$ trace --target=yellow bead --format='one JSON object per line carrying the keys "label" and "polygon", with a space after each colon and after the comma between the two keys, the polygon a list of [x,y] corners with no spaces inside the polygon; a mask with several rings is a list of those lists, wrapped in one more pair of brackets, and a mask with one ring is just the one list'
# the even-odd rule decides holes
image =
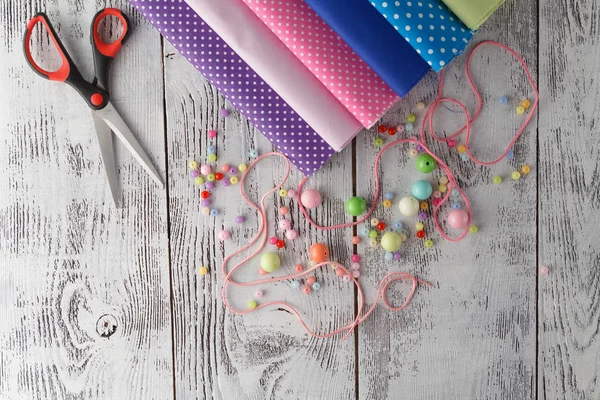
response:
{"label": "yellow bead", "polygon": [[531,172],[531,168],[527,165],[523,165],[521,169],[521,172],[524,174],[529,174]]}
{"label": "yellow bead", "polygon": [[424,247],[427,248],[433,248],[434,244],[433,240],[429,239],[424,241]]}
{"label": "yellow bead", "polygon": [[439,183],[439,184],[443,185],[447,185],[448,181],[449,181],[447,177],[445,176],[441,176],[443,177],[440,177],[438,181]]}
{"label": "yellow bead", "polygon": [[416,115],[412,114],[409,114],[406,119],[408,121],[406,122],[412,123],[416,122]]}
{"label": "yellow bead", "polygon": [[248,302],[248,308],[251,310],[255,309],[257,306],[257,305],[256,301],[252,300]]}
{"label": "yellow bead", "polygon": [[399,233],[400,239],[403,243],[404,242],[407,240],[407,236],[405,234],[401,233],[400,235]]}
{"label": "yellow bead", "polygon": [[516,113],[520,115],[525,113],[525,108],[522,106],[517,106],[516,109]]}
{"label": "yellow bead", "polygon": [[208,268],[204,266],[200,267],[198,271],[200,275],[206,275],[208,272]]}
{"label": "yellow bead", "polygon": [[243,163],[242,163],[238,165],[238,170],[242,172],[246,171],[247,167],[247,165]]}
{"label": "yellow bead", "polygon": [[416,224],[415,227],[416,230],[419,231],[424,229],[424,224],[420,222]]}
{"label": "yellow bead", "polygon": [[471,225],[469,229],[470,233],[474,234],[478,232],[478,227],[475,225]]}
{"label": "yellow bead", "polygon": [[209,182],[213,182],[216,179],[214,174],[210,173],[212,174],[208,174],[206,178]]}
{"label": "yellow bead", "polygon": [[209,162],[216,162],[217,158],[216,154],[209,154],[207,158]]}
{"label": "yellow bead", "polygon": [[422,110],[426,107],[425,106],[424,102],[418,102],[416,105],[416,109],[418,110]]}
{"label": "yellow bead", "polygon": [[409,152],[409,156],[411,157],[415,157],[419,154],[417,150],[415,149],[410,149]]}
{"label": "yellow bead", "polygon": [[377,239],[373,238],[371,238],[369,242],[370,247],[375,248],[379,247],[378,246],[378,242]]}
{"label": "yellow bead", "polygon": [[447,186],[444,184],[442,184],[438,186],[438,189],[441,193],[445,193],[447,190]]}
{"label": "yellow bead", "polygon": [[229,178],[231,184],[237,184],[239,181],[237,177],[235,176],[233,176]]}
{"label": "yellow bead", "polygon": [[430,205],[426,202],[428,201],[421,201],[419,205],[420,209],[423,211],[424,211],[428,210],[429,206]]}
{"label": "yellow bead", "polygon": [[518,171],[513,171],[511,175],[512,179],[515,180],[519,180],[521,177],[521,173]]}
{"label": "yellow bead", "polygon": [[389,200],[384,200],[383,203],[382,202],[384,208],[390,208],[392,204],[393,203]]}
{"label": "yellow bead", "polygon": [[493,179],[493,183],[496,184],[500,184],[502,182],[502,178],[499,176],[494,176]]}
{"label": "yellow bead", "polygon": [[189,168],[193,170],[197,169],[198,165],[199,164],[195,161],[194,160],[190,161],[188,165],[189,165]]}
{"label": "yellow bead", "polygon": [[462,154],[463,153],[466,151],[466,146],[462,144],[461,144],[456,147],[458,152]]}
{"label": "yellow bead", "polygon": [[286,189],[280,189],[279,191],[279,195],[282,197],[286,197],[288,192]]}
{"label": "yellow bead", "polygon": [[196,185],[200,185],[204,184],[205,181],[203,177],[199,177],[195,178],[195,183]]}
{"label": "yellow bead", "polygon": [[524,109],[528,109],[531,105],[531,102],[527,99],[523,99],[525,100],[522,100],[520,104]]}

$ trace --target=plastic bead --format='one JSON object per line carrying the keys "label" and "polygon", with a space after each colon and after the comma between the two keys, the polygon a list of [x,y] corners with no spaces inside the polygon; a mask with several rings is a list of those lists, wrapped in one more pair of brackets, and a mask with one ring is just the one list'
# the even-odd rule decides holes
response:
{"label": "plastic bead", "polygon": [[370,230],[369,233],[369,238],[373,239],[377,238],[378,232],[374,230]]}
{"label": "plastic bead", "polygon": [[253,300],[250,300],[248,304],[248,308],[251,310],[255,309],[257,306],[257,302]]}
{"label": "plastic bead", "polygon": [[418,110],[422,110],[426,107],[425,106],[424,102],[418,102],[416,105],[416,109]]}
{"label": "plastic bead", "polygon": [[229,178],[229,180],[231,184],[236,184],[240,181],[239,180],[237,177],[233,176]]}
{"label": "plastic bead", "polygon": [[360,269],[360,264],[355,262],[354,264],[353,262],[351,266],[352,270],[356,270],[355,271]]}
{"label": "plastic bead", "polygon": [[507,104],[508,100],[509,99],[505,96],[501,96],[498,100],[500,104]]}
{"label": "plastic bead", "polygon": [[379,222],[377,225],[378,230],[382,231],[385,230],[386,226],[387,225],[383,222]]}
{"label": "plastic bead", "polygon": [[346,211],[352,216],[356,217],[361,215],[365,212],[367,207],[366,202],[363,198],[359,197],[352,197],[348,199],[345,205]]}
{"label": "plastic bead", "polygon": [[386,252],[384,255],[384,260],[388,261],[392,261],[393,259],[393,253],[391,252]]}
{"label": "plastic bead", "polygon": [[216,130],[209,130],[208,133],[209,138],[214,139],[217,135],[217,134]]}
{"label": "plastic bead", "polygon": [[511,178],[514,180],[519,180],[521,177],[521,173],[518,171],[513,171],[511,175]]}
{"label": "plastic bead", "polygon": [[425,233],[424,230],[421,230],[416,232],[416,236],[421,239],[425,237]]}
{"label": "plastic bead", "polygon": [[285,247],[285,242],[282,240],[278,240],[276,244],[277,248],[281,249]]}
{"label": "plastic bead", "polygon": [[247,165],[243,163],[242,163],[238,165],[238,169],[241,173],[242,172],[246,171],[247,167]]}
{"label": "plastic bead", "polygon": [[259,268],[258,271],[259,275],[263,276],[268,274],[268,272],[261,268]]}
{"label": "plastic bead", "polygon": [[272,237],[270,238],[269,239],[269,243],[272,245],[276,245],[278,240],[276,237]]}
{"label": "plastic bead", "polygon": [[217,157],[216,154],[210,154],[207,156],[207,160],[210,162],[215,162],[217,161]]}
{"label": "plastic bead", "polygon": [[399,235],[402,242],[406,242],[407,238],[407,236],[405,234],[401,233]]}
{"label": "plastic bead", "polygon": [[285,233],[287,239],[291,240],[295,240],[297,237],[297,232],[295,230],[291,229],[287,231],[286,234]]}
{"label": "plastic bead", "polygon": [[214,181],[210,181],[205,183],[205,189],[210,192],[211,191],[215,188],[215,184]]}
{"label": "plastic bead", "polygon": [[238,168],[234,167],[230,167],[228,172],[229,172],[230,175],[234,175],[237,174],[238,170]]}
{"label": "plastic bead", "polygon": [[419,153],[416,149],[410,149],[409,152],[409,156],[412,157],[416,157]]}
{"label": "plastic bead", "polygon": [[399,231],[403,229],[403,225],[402,222],[398,221],[397,221],[393,223],[393,228],[395,231]]}
{"label": "plastic bead", "polygon": [[306,280],[307,284],[311,285],[316,282],[316,278],[314,276],[310,276],[306,278]]}
{"label": "plastic bead", "polygon": [[386,208],[390,208],[392,204],[393,203],[389,200],[384,200],[382,203],[383,207]]}
{"label": "plastic bead", "polygon": [[279,192],[280,197],[286,197],[288,192],[286,189],[280,189]]}
{"label": "plastic bead", "polygon": [[360,255],[356,254],[353,254],[351,258],[352,262],[356,263],[360,262],[361,258]]}
{"label": "plastic bead", "polygon": [[366,237],[368,237],[370,232],[371,231],[367,228],[364,228],[361,232],[362,235]]}
{"label": "plastic bead", "polygon": [[424,241],[424,247],[427,248],[431,248],[435,245],[434,244],[433,240],[429,239],[428,239]]}
{"label": "plastic bead", "polygon": [[433,192],[433,195],[434,199],[439,199],[443,196],[442,195],[440,190],[437,190]]}
{"label": "plastic bead", "polygon": [[405,131],[410,132],[413,130],[413,124],[411,123],[407,123],[403,126],[405,127]]}
{"label": "plastic bead", "polygon": [[212,145],[209,145],[207,148],[207,153],[210,154],[216,154],[216,147]]}
{"label": "plastic bead", "polygon": [[353,236],[352,241],[353,244],[355,245],[359,244],[361,240],[360,237],[356,236]]}
{"label": "plastic bead", "polygon": [[460,145],[456,146],[457,151],[462,154],[463,153],[466,151],[466,146],[462,144],[458,144]]}
{"label": "plastic bead", "polygon": [[204,184],[205,181],[203,177],[196,177],[194,181],[196,185],[200,185]]}
{"label": "plastic bead", "polygon": [[381,133],[385,133],[387,131],[388,127],[386,125],[382,124],[378,126],[378,132]]}
{"label": "plastic bead", "polygon": [[412,123],[416,122],[417,117],[416,116],[415,114],[409,114],[406,119],[407,122],[412,124]]}
{"label": "plastic bead", "polygon": [[245,217],[240,215],[241,216],[236,216],[235,221],[236,223],[240,224],[245,222]]}
{"label": "plastic bead", "polygon": [[329,256],[329,248],[324,244],[320,243],[316,243],[311,246],[309,253],[310,259],[319,263],[323,262],[327,260]]}
{"label": "plastic bead", "polygon": [[336,276],[341,277],[344,275],[344,271],[343,270],[338,268],[335,272]]}
{"label": "plastic bead", "polygon": [[267,252],[262,255],[259,262],[260,267],[266,272],[271,273],[279,269],[281,262],[279,255],[275,253],[271,252]]}
{"label": "plastic bead", "polygon": [[531,168],[527,165],[523,165],[521,168],[521,173],[525,174],[525,175],[530,173],[531,172]]}
{"label": "plastic bead", "polygon": [[419,200],[425,200],[430,197],[433,191],[432,184],[427,181],[423,180],[419,180],[412,185],[411,190],[413,197]]}
{"label": "plastic bead", "polygon": [[422,230],[424,230],[424,224],[420,222],[419,222],[415,224],[415,228],[417,231]]}
{"label": "plastic bead", "polygon": [[354,271],[353,270],[352,275],[355,278],[359,278],[361,274],[360,273],[359,271]]}
{"label": "plastic bead", "polygon": [[221,181],[223,178],[223,174],[220,172],[218,172],[214,174],[215,178],[217,181]]}
{"label": "plastic bead", "polygon": [[371,226],[377,226],[379,223],[380,222],[379,219],[375,218],[371,218],[370,222]]}
{"label": "plastic bead", "polygon": [[202,199],[201,204],[204,207],[208,207],[212,202],[210,198],[206,198],[208,199]]}
{"label": "plastic bead", "polygon": [[505,158],[510,160],[511,159],[514,157],[514,153],[512,149],[508,151],[505,157]]}
{"label": "plastic bead", "polygon": [[417,213],[419,209],[419,204],[418,200],[413,197],[407,197],[409,196],[402,198],[399,203],[399,209],[402,214],[406,216],[411,216],[417,214]]}
{"label": "plastic bead", "polygon": [[208,174],[206,178],[208,180],[206,181],[212,182],[216,179],[216,175],[211,173],[212,174]]}
{"label": "plastic bead", "polygon": [[423,154],[419,155],[416,160],[416,167],[420,172],[425,173],[431,173],[436,168],[437,164],[435,160],[431,155],[427,154]]}
{"label": "plastic bead", "polygon": [[312,285],[312,289],[317,290],[319,290],[321,288],[321,284],[318,282],[314,282]]}
{"label": "plastic bead", "polygon": [[296,191],[291,189],[289,190],[288,191],[288,197],[291,198],[295,198],[296,196]]}
{"label": "plastic bead", "polygon": [[260,298],[260,296],[261,298],[264,294],[262,290],[258,290],[255,292],[255,296]]}
{"label": "plastic bead", "polygon": [[230,186],[231,182],[230,183],[230,178],[226,177],[222,179],[222,182],[223,186],[227,187]]}
{"label": "plastic bead", "polygon": [[280,206],[279,213],[282,215],[286,215],[290,212],[289,211],[288,207],[284,206],[282,206],[281,208]]}
{"label": "plastic bead", "polygon": [[388,232],[383,235],[383,236],[381,240],[381,245],[386,251],[391,252],[397,251],[400,247],[402,242],[400,236],[395,232]]}
{"label": "plastic bead", "polygon": [[403,133],[405,130],[405,126],[402,124],[400,124],[396,126],[396,129],[398,133]]}
{"label": "plastic bead", "polygon": [[308,189],[303,192],[301,196],[300,200],[303,206],[308,209],[312,209],[318,207],[321,203],[321,194],[317,191],[313,189]]}
{"label": "plastic bead", "polygon": [[453,189],[451,193],[451,196],[454,198],[458,198],[460,195],[460,193],[458,189]]}
{"label": "plastic bead", "polygon": [[422,145],[418,144],[417,143],[416,148],[419,153],[423,153],[424,151],[424,147]]}
{"label": "plastic bead", "polygon": [[401,253],[399,252],[394,252],[393,255],[393,260],[396,260],[397,261],[401,259]]}
{"label": "plastic bead", "polygon": [[443,176],[439,178],[438,183],[442,185],[447,185],[449,181],[447,177],[445,176]]}
{"label": "plastic bead", "polygon": [[445,193],[447,190],[447,186],[444,184],[440,184],[438,187],[438,191],[442,193]]}
{"label": "plastic bead", "polygon": [[225,173],[229,172],[230,166],[228,164],[224,164],[221,166],[221,170],[224,174]]}
{"label": "plastic bead", "polygon": [[203,207],[202,210],[202,214],[206,216],[210,215],[210,209],[207,207]]}
{"label": "plastic bead", "polygon": [[249,156],[252,158],[257,158],[258,156],[258,151],[253,149],[249,151]]}
{"label": "plastic bead", "polygon": [[194,170],[198,168],[198,163],[196,161],[192,160],[190,161],[189,161],[188,165],[190,169]]}
{"label": "plastic bead", "polygon": [[198,271],[200,275],[206,275],[208,272],[208,268],[204,266],[200,267]]}
{"label": "plastic bead", "polygon": [[461,156],[460,157],[463,162],[466,162],[470,160],[470,158],[468,154],[464,153],[463,153],[459,155]]}
{"label": "plastic bead", "polygon": [[197,170],[195,169],[190,171],[190,176],[191,178],[195,178],[199,177],[200,172]]}
{"label": "plastic bead", "polygon": [[451,208],[454,209],[461,209],[461,204],[456,202],[454,203],[452,203]]}
{"label": "plastic bead", "polygon": [[520,105],[516,107],[516,113],[519,115],[521,115],[525,113],[525,108],[522,106]]}
{"label": "plastic bead", "polygon": [[427,213],[421,211],[419,212],[418,213],[418,219],[422,221],[426,220],[428,217]]}
{"label": "plastic bead", "polygon": [[222,230],[218,233],[218,237],[220,241],[223,241],[229,238],[230,237],[230,233],[226,230]]}
{"label": "plastic bead", "polygon": [[202,165],[200,168],[200,173],[204,176],[208,175],[212,172],[212,168],[208,165]]}
{"label": "plastic bead", "polygon": [[210,211],[210,215],[214,217],[218,216],[219,215],[219,211],[216,209],[211,209]]}
{"label": "plastic bead", "polygon": [[456,141],[452,139],[449,139],[447,142],[448,146],[451,148],[452,148],[456,147]]}
{"label": "plastic bead", "polygon": [[393,200],[394,194],[393,192],[385,192],[383,197],[384,197],[385,200]]}
{"label": "plastic bead", "polygon": [[229,116],[230,112],[226,109],[221,109],[220,111],[220,115],[225,118]]}
{"label": "plastic bead", "polygon": [[397,131],[397,128],[395,127],[391,127],[389,128],[388,129],[388,133],[391,137],[392,136],[396,135]]}
{"label": "plastic bead", "polygon": [[290,283],[290,285],[293,287],[291,288],[298,289],[300,286],[300,282],[297,280],[292,280]]}
{"label": "plastic bead", "polygon": [[430,205],[426,202],[428,201],[421,201],[419,204],[419,206],[420,210],[424,211],[428,210],[429,206]]}
{"label": "plastic bead", "polygon": [[379,137],[375,139],[373,143],[375,147],[381,147],[383,144],[383,139]]}
{"label": "plastic bead", "polygon": [[530,100],[526,99],[525,99],[523,100],[522,100],[520,104],[524,109],[528,109],[531,105],[531,104]]}
{"label": "plastic bead", "polygon": [[461,209],[457,209],[459,210],[454,210],[450,212],[447,218],[448,225],[455,229],[462,229],[466,227],[469,221],[469,216],[466,211]]}
{"label": "plastic bead", "polygon": [[287,230],[291,228],[291,224],[290,220],[284,218],[280,220],[278,225],[280,229]]}
{"label": "plastic bead", "polygon": [[547,276],[549,272],[549,270],[547,266],[544,266],[540,267],[540,274],[544,276]]}
{"label": "plastic bead", "polygon": [[473,234],[477,233],[478,231],[478,227],[475,225],[471,225],[469,229],[469,232]]}
{"label": "plastic bead", "polygon": [[494,176],[493,179],[493,183],[496,184],[500,184],[502,182],[502,178],[499,176]]}
{"label": "plastic bead", "polygon": [[439,198],[434,198],[432,201],[433,205],[437,207],[441,203],[441,199]]}
{"label": "plastic bead", "polygon": [[343,275],[343,280],[347,282],[352,280],[352,279],[351,275],[347,274]]}

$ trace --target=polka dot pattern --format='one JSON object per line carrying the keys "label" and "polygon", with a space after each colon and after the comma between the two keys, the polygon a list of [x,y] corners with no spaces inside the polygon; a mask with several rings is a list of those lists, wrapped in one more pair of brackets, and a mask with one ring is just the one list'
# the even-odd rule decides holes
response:
{"label": "polka dot pattern", "polygon": [[129,0],[132,4],[185,57],[245,116],[284,154],[306,175],[314,173],[336,152],[234,52],[226,44],[185,2],[170,0]]}
{"label": "polka dot pattern", "polygon": [[472,37],[473,33],[451,12],[441,0],[422,0],[418,1],[412,0],[374,0],[372,4],[387,20],[414,48],[436,72],[442,70],[451,60],[464,51]]}
{"label": "polka dot pattern", "polygon": [[398,96],[392,90],[303,0],[243,0],[249,7],[294,54],[365,127],[369,128],[398,100]]}

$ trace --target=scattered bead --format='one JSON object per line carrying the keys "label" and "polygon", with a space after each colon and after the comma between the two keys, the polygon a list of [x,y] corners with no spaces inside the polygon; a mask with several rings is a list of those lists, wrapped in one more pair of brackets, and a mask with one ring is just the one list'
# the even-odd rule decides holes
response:
{"label": "scattered bead", "polygon": [[453,189],[451,193],[451,196],[454,198],[458,198],[460,195],[460,193],[458,189]]}
{"label": "scattered bead", "polygon": [[528,109],[531,105],[531,104],[530,100],[526,99],[525,99],[523,100],[522,100],[520,104],[524,109]]}
{"label": "scattered bead", "polygon": [[344,271],[341,269],[339,268],[335,270],[335,272],[336,276],[341,277],[344,275]]}
{"label": "scattered bead", "polygon": [[204,266],[200,267],[198,271],[200,275],[206,275],[208,272],[208,268]]}
{"label": "scattered bead", "polygon": [[214,174],[215,178],[217,181],[221,181],[223,178],[223,174],[220,172],[218,172]]}
{"label": "scattered bead", "polygon": [[429,239],[428,239],[424,241],[424,244],[425,248],[431,248],[435,245],[434,244],[433,240]]}
{"label": "scattered bead", "polygon": [[496,184],[500,184],[502,182],[502,178],[499,176],[494,176],[493,179],[493,183]]}
{"label": "scattered bead", "polygon": [[461,209],[461,204],[456,202],[455,202],[451,204],[451,208],[454,209]]}
{"label": "scattered bead", "polygon": [[226,117],[228,117],[230,113],[227,109],[221,109],[220,111],[220,115],[225,118]]}
{"label": "scattered bead", "polygon": [[406,123],[404,126],[406,131],[409,132],[411,132],[413,128],[413,124],[411,123]]}
{"label": "scattered bead", "polygon": [[203,176],[207,176],[208,175],[212,172],[212,168],[208,165],[203,165],[200,167],[200,171]]}
{"label": "scattered bead", "polygon": [[278,240],[276,237],[272,237],[270,238],[269,239],[269,243],[272,245],[276,245]]}
{"label": "scattered bead", "polygon": [[416,122],[417,117],[416,116],[415,114],[409,114],[406,119],[407,122],[412,124],[412,123]]}
{"label": "scattered bead", "polygon": [[354,270],[359,270],[360,268],[360,264],[358,263],[352,263],[351,267],[353,271]]}
{"label": "scattered bead", "polygon": [[377,238],[378,233],[377,232],[376,230],[370,230],[369,233],[369,238],[373,239]]}
{"label": "scattered bead", "polygon": [[269,273],[262,268],[259,268],[258,271],[259,275],[263,276],[268,274]]}
{"label": "scattered bead", "polygon": [[414,183],[411,188],[411,192],[414,198],[421,200],[425,200],[430,197],[433,191],[432,184],[425,180],[419,180]]}
{"label": "scattered bead", "polygon": [[207,148],[207,153],[210,154],[216,154],[216,147],[212,145],[209,145]]}
{"label": "scattered bead", "polygon": [[210,198],[206,198],[208,199],[202,199],[201,201],[201,205],[204,207],[208,207],[212,202]]}
{"label": "scattered bead", "polygon": [[258,290],[255,292],[255,296],[260,298],[261,297],[262,297],[264,293],[263,292],[262,290]]}
{"label": "scattered bead", "polygon": [[402,242],[406,242],[407,238],[407,237],[404,233],[400,233],[399,235]]}
{"label": "scattered bead", "polygon": [[407,196],[407,197],[402,198],[399,203],[399,209],[402,214],[406,216],[411,216],[417,214],[417,213],[419,209],[419,201],[413,197],[411,197]]}
{"label": "scattered bead", "polygon": [[462,229],[466,227],[469,222],[469,216],[467,212],[461,209],[451,211],[448,215],[447,218],[448,225],[455,229]]}
{"label": "scattered bead", "polygon": [[346,211],[352,216],[356,217],[361,215],[365,212],[367,207],[366,202],[362,197],[352,197],[346,201],[345,207]]}
{"label": "scattered bead", "polygon": [[291,221],[287,219],[284,218],[279,221],[278,225],[280,229],[286,230],[291,228]]}
{"label": "scattered bead", "polygon": [[386,252],[384,255],[384,260],[388,261],[392,261],[393,259],[393,253],[391,252]]}
{"label": "scattered bead", "polygon": [[199,177],[195,178],[195,183],[196,185],[200,185],[204,184],[205,181],[203,177]]}
{"label": "scattered bead", "polygon": [[508,98],[505,96],[501,96],[498,100],[500,104],[506,104],[508,102]]}
{"label": "scattered bead", "polygon": [[384,200],[382,203],[383,207],[386,208],[390,208],[392,206],[392,202],[389,200]]}
{"label": "scattered bead", "polygon": [[380,222],[379,219],[375,218],[371,218],[370,222],[371,226],[377,226],[379,223]]}
{"label": "scattered bead", "polygon": [[210,215],[210,209],[207,207],[203,207],[202,210],[202,214],[206,216]]}
{"label": "scattered bead", "polygon": [[466,162],[470,160],[470,158],[468,154],[464,153],[463,153],[459,155],[461,156],[460,157],[463,162]]}
{"label": "scattered bead", "polygon": [[440,184],[438,187],[438,191],[442,193],[445,193],[447,190],[447,186],[444,184]]}
{"label": "scattered bead", "polygon": [[541,266],[540,269],[540,274],[544,276],[548,275],[549,271],[548,267],[546,266]]}
{"label": "scattered bead", "polygon": [[210,210],[210,216],[211,216],[215,217],[219,215],[219,211],[218,210],[213,208],[213,209]]}
{"label": "scattered bead", "polygon": [[355,278],[359,278],[360,276],[360,272],[358,271],[354,271],[353,270],[352,275]]}
{"label": "scattered bead", "polygon": [[224,174],[225,173],[229,172],[230,166],[228,164],[224,164],[221,166],[221,170]]}
{"label": "scattered bead", "polygon": [[377,138],[373,141],[373,145],[377,147],[381,147],[383,144],[383,139],[380,137]]}
{"label": "scattered bead", "polygon": [[471,225],[469,229],[469,232],[473,234],[477,233],[478,231],[478,227],[475,225]]}
{"label": "scattered bead", "polygon": [[271,273],[279,269],[281,262],[280,258],[278,254],[273,252],[268,252],[261,255],[260,259],[259,264],[262,269],[268,273]]}
{"label": "scattered bead", "polygon": [[304,268],[303,267],[301,264],[296,264],[294,268],[296,272],[302,272]]}
{"label": "scattered bead", "polygon": [[250,158],[257,158],[258,156],[258,151],[253,149],[249,151],[249,154]]}
{"label": "scattered bead", "polygon": [[369,246],[372,248],[377,248],[378,246],[378,244],[377,239],[373,238],[369,240]]}
{"label": "scattered bead", "polygon": [[398,133],[403,133],[405,130],[405,126],[402,124],[400,124],[396,126],[396,129]]}
{"label": "scattered bead", "polygon": [[280,189],[279,192],[280,197],[286,197],[288,192],[286,189]]}
{"label": "scattered bead", "polygon": [[432,201],[433,205],[437,207],[441,203],[441,199],[439,198],[434,198]]}
{"label": "scattered bead", "polygon": [[238,165],[238,169],[241,173],[242,172],[246,171],[247,167],[247,165],[243,163],[242,163]]}
{"label": "scattered bead", "polygon": [[318,207],[321,203],[322,199],[321,198],[321,194],[317,191],[313,189],[308,189],[303,192],[300,200],[303,206],[308,209],[312,209]]}
{"label": "scattered bead", "polygon": [[320,243],[316,243],[311,246],[309,253],[310,259],[319,263],[323,262],[327,260],[329,256],[329,248],[324,244]]}
{"label": "scattered bead", "polygon": [[426,201],[421,201],[419,204],[419,206],[420,210],[424,211],[428,210],[429,206],[428,202]]}
{"label": "scattered bead", "polygon": [[251,310],[255,309],[257,306],[257,302],[253,300],[250,300],[248,304],[248,308]]}
{"label": "scattered bead", "polygon": [[463,153],[466,151],[466,146],[462,144],[459,144],[456,148],[458,152],[462,154]]}
{"label": "scattered bead", "polygon": [[447,185],[449,181],[447,177],[446,176],[442,176],[438,179],[438,183],[441,185]]}
{"label": "scattered bead", "polygon": [[395,193],[389,192],[385,192],[384,195],[384,199],[387,200],[393,200],[394,194]]}
{"label": "scattered bead", "polygon": [[389,252],[393,252],[398,250],[400,248],[402,241],[398,233],[394,232],[388,232],[383,235],[383,236],[381,240],[381,244],[384,249]]}
{"label": "scattered bead", "polygon": [[213,139],[214,138],[218,135],[217,134],[216,130],[209,130],[208,133],[209,138]]}
{"label": "scattered bead", "polygon": [[353,244],[355,245],[359,244],[361,240],[360,237],[356,236],[353,236],[352,241]]}
{"label": "scattered bead", "polygon": [[417,231],[422,230],[424,230],[424,224],[421,222],[419,222],[415,224],[415,228]]}
{"label": "scattered bead", "polygon": [[379,222],[377,225],[377,229],[380,231],[384,231],[386,227],[386,224],[383,222]]}
{"label": "scattered bead", "polygon": [[512,149],[510,149],[507,153],[505,157],[505,158],[510,160],[511,159],[514,157],[514,153]]}
{"label": "scattered bead", "polygon": [[447,142],[448,146],[451,148],[452,148],[456,147],[456,141],[452,139],[449,139]]}
{"label": "scattered bead", "polygon": [[317,290],[319,290],[321,288],[321,284],[318,282],[314,282],[312,285],[312,289]]}
{"label": "scattered bead", "polygon": [[528,175],[531,171],[531,168],[527,165],[523,165],[521,168],[521,172],[526,175],[527,173]]}
{"label": "scattered bead", "polygon": [[356,254],[353,254],[351,258],[352,262],[356,263],[360,262],[361,258],[360,255]]}
{"label": "scattered bead", "polygon": [[428,218],[428,214],[422,211],[418,212],[418,219],[422,221],[426,220]]}
{"label": "scattered bead", "polygon": [[228,172],[229,172],[230,175],[234,175],[237,174],[238,170],[238,168],[234,167],[230,167]]}
{"label": "scattered bead", "polygon": [[521,177],[521,173],[518,171],[513,171],[511,175],[511,178],[514,180],[519,180]]}
{"label": "scattered bead", "polygon": [[392,136],[396,135],[397,131],[397,128],[395,127],[391,127],[389,128],[388,129],[388,133],[391,137]]}
{"label": "scattered bead", "polygon": [[347,282],[352,280],[352,279],[351,275],[347,274],[346,273],[343,277],[343,280]]}
{"label": "scattered bead", "polygon": [[214,181],[210,181],[205,183],[205,188],[207,191],[211,191],[215,188],[215,184]]}
{"label": "scattered bead", "polygon": [[290,240],[294,240],[296,239],[298,235],[296,231],[292,229],[291,229],[287,231],[285,235],[286,235],[286,238]]}
{"label": "scattered bead", "polygon": [[293,287],[291,288],[298,289],[300,286],[300,282],[297,280],[292,280],[290,283],[290,285]]}
{"label": "scattered bead", "polygon": [[291,198],[295,198],[296,196],[296,191],[291,189],[289,190],[288,191],[288,197]]}
{"label": "scattered bead", "polygon": [[316,282],[316,278],[313,276],[309,276],[308,278],[307,276],[306,282],[310,285],[311,285]]}
{"label": "scattered bead", "polygon": [[419,153],[416,149],[412,148],[414,149],[410,149],[409,152],[408,151],[410,157],[413,158],[411,157],[416,157]]}
{"label": "scattered bead", "polygon": [[416,148],[419,153],[423,153],[424,151],[424,147],[422,145],[418,144],[417,143]]}
{"label": "scattered bead", "polygon": [[285,242],[283,240],[279,239],[276,244],[277,248],[281,249],[285,247]]}
{"label": "scattered bead", "polygon": [[421,230],[416,232],[416,236],[421,239],[425,237],[425,233],[424,230]]}
{"label": "scattered bead", "polygon": [[393,260],[396,260],[397,261],[401,259],[401,253],[399,252],[394,252],[393,255]]}
{"label": "scattered bead", "polygon": [[399,231],[403,229],[403,225],[402,222],[398,221],[395,221],[393,224],[393,228],[395,231]]}
{"label": "scattered bead", "polygon": [[230,186],[231,183],[230,178],[226,177],[225,176],[222,180],[222,182],[223,186],[227,187]]}
{"label": "scattered bead", "polygon": [[416,105],[416,109],[418,110],[422,110],[426,107],[425,106],[424,102],[418,102]]}
{"label": "scattered bead", "polygon": [[281,208],[280,206],[279,213],[282,215],[286,215],[290,212],[289,211],[288,207],[284,206],[282,206]]}
{"label": "scattered bead", "polygon": [[419,155],[416,160],[416,167],[420,172],[425,173],[430,173],[434,170],[436,169],[437,164],[435,160],[431,155],[424,153],[420,155]]}
{"label": "scattered bead", "polygon": [[245,217],[240,215],[238,216],[236,216],[235,221],[236,223],[241,224],[245,222]]}
{"label": "scattered bead", "polygon": [[435,191],[434,190],[433,195],[434,199],[440,199],[442,196],[442,194],[440,190],[439,189]]}
{"label": "scattered bead", "polygon": [[188,165],[190,169],[194,170],[198,168],[198,163],[196,161],[192,160],[190,161],[189,161]]}
{"label": "scattered bead", "polygon": [[207,160],[210,162],[215,162],[217,161],[217,157],[216,154],[210,154],[207,156]]}
{"label": "scattered bead", "polygon": [[379,133],[383,133],[387,131],[388,127],[386,125],[382,124],[378,126],[378,131]]}
{"label": "scattered bead", "polygon": [[525,113],[525,108],[519,105],[519,106],[516,107],[516,113],[519,115],[521,115]]}
{"label": "scattered bead", "polygon": [[229,178],[230,183],[233,184],[237,184],[239,181],[237,177],[233,176]]}
{"label": "scattered bead", "polygon": [[362,235],[366,237],[368,237],[370,232],[371,231],[367,228],[364,228],[361,232]]}
{"label": "scattered bead", "polygon": [[210,174],[207,175],[206,179],[208,182],[212,182],[215,181],[216,177],[215,174],[210,173]]}

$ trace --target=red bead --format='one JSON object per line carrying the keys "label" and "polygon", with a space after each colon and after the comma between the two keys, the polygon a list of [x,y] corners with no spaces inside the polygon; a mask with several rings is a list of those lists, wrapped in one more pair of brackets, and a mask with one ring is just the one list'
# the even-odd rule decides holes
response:
{"label": "red bead", "polygon": [[378,126],[378,131],[381,133],[385,133],[387,130],[388,129],[386,125],[383,124]]}
{"label": "red bead", "polygon": [[285,247],[285,244],[283,240],[278,240],[276,244],[277,247],[281,249],[281,248]]}
{"label": "red bead", "polygon": [[205,190],[201,192],[201,197],[204,199],[208,199],[206,198],[210,197],[210,192],[209,192]]}
{"label": "red bead", "polygon": [[392,136],[396,134],[397,132],[397,128],[395,127],[390,127],[388,130],[388,134]]}
{"label": "red bead", "polygon": [[215,178],[218,182],[219,181],[223,179],[223,174],[221,172],[217,172],[216,174],[215,172]]}
{"label": "red bead", "polygon": [[387,225],[383,222],[379,222],[377,225],[377,228],[381,231],[385,230],[386,226]]}
{"label": "red bead", "polygon": [[434,206],[438,206],[441,202],[441,199],[439,198],[434,198],[432,201]]}
{"label": "red bead", "polygon": [[425,231],[421,230],[420,230],[416,232],[416,236],[421,239],[425,237]]}
{"label": "red bead", "polygon": [[456,145],[456,141],[451,139],[449,141],[448,139],[448,143],[447,141],[449,147],[454,148]]}

